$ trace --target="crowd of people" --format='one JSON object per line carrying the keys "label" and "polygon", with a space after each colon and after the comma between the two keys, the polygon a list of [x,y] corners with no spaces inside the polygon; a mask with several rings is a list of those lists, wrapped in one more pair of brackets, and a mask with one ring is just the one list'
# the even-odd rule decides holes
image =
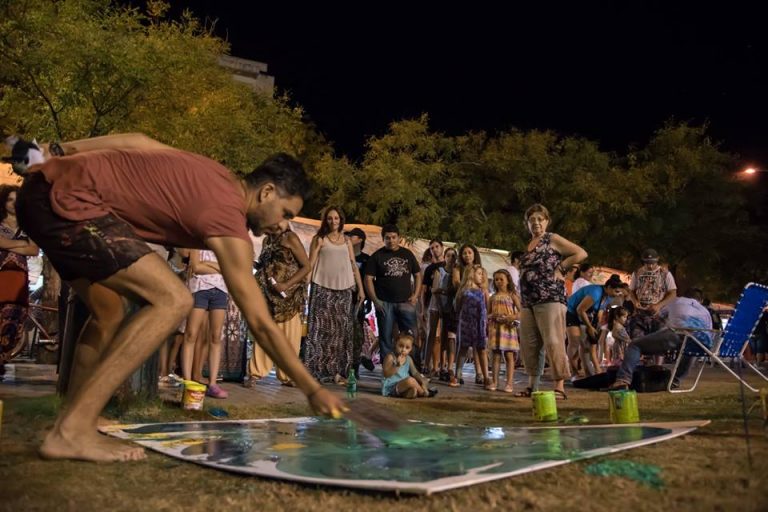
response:
{"label": "crowd of people", "polygon": [[[432,240],[421,262],[403,244],[398,226],[386,223],[380,230],[384,246],[369,255],[363,252],[366,235],[360,228],[345,232],[343,210],[337,206],[326,207],[308,253],[288,222],[300,211],[310,186],[300,162],[282,153],[268,159],[242,180],[221,165],[200,155],[177,150],[138,134],[108,136],[56,145],[63,158],[27,159],[23,187],[2,193],[4,213],[0,220],[0,279],[11,284],[25,278],[23,256],[36,254],[39,246],[85,304],[91,315],[79,337],[67,403],[41,447],[43,457],[104,461],[143,459],[141,448],[103,439],[96,431],[97,416],[120,383],[174,334],[173,350],[164,358],[163,377],[175,367],[175,354],[180,351],[183,380],[203,381],[203,362],[208,362],[208,396],[221,399],[228,395],[216,382],[221,351],[221,334],[228,303],[236,304],[256,343],[248,365],[248,386],[267,375],[274,365],[281,383],[301,389],[317,413],[340,418],[347,406],[322,383],[343,384],[363,366],[372,370],[376,358],[382,366],[382,395],[412,399],[435,395],[429,379],[441,379],[453,388],[465,385],[462,371],[468,358],[475,364],[476,383],[488,390],[527,396],[538,390],[547,365],[557,399],[567,399],[565,384],[572,376],[602,373],[608,363],[619,367],[613,388],[627,387],[642,356],[658,356],[679,346],[680,338],[664,326],[712,329],[711,313],[689,292],[678,298],[674,279],[651,248],[642,253],[643,264],[626,284],[614,275],[604,284],[592,283],[586,250],[550,230],[551,217],[547,208],[538,203],[527,209],[523,218],[531,238],[524,250],[510,253],[510,265],[489,275],[477,248],[468,243],[447,250],[439,239]],[[2,285],[18,294],[3,299],[2,349],[14,341],[4,319],[16,314],[11,306],[24,302],[23,290]],[[176,248],[186,259],[187,271],[173,270],[147,243]],[[514,388],[514,368],[520,361],[529,379],[520,391]],[[255,259],[250,232],[264,236],[261,254]],[[123,300],[138,303],[138,311],[127,318]],[[711,344],[711,332],[704,330],[701,339]],[[683,377],[688,365],[680,365],[677,377]]]}
{"label": "crowd of people", "polygon": [[[650,248],[641,254],[643,263],[627,284],[614,274],[603,284],[592,283],[595,267],[585,262],[586,250],[549,230],[550,214],[543,204],[530,207],[524,217],[531,237],[526,250],[509,253],[510,265],[488,275],[478,248],[469,244],[446,248],[440,239],[431,240],[420,261],[403,244],[397,225],[385,224],[380,234],[385,245],[369,255],[362,251],[367,235],[361,230],[344,231],[345,219],[342,208],[333,205],[324,210],[319,227],[310,244],[309,255],[287,222],[276,232],[265,235],[255,274],[277,323],[294,322],[294,326],[285,330],[293,352],[300,356],[309,373],[321,383],[345,385],[349,373],[358,374],[361,364],[370,370],[380,361],[382,374],[381,392],[386,396],[412,398],[431,396],[437,392],[428,383],[437,378],[452,387],[462,387],[464,363],[471,359],[476,369],[476,382],[490,392],[497,390],[525,397],[538,390],[545,367],[549,367],[556,398],[566,399],[566,381],[597,375],[612,367],[618,373],[615,388],[625,387],[641,356],[661,356],[674,348],[678,338],[663,326],[711,329],[711,311],[689,297],[678,297],[673,276],[659,264],[658,254]],[[271,370],[273,364],[255,344],[245,384],[251,387]],[[527,386],[516,391],[513,371],[521,364],[528,376]],[[300,314],[306,310],[308,329],[301,351]],[[277,377],[285,386],[292,383],[278,366]],[[684,375],[687,365],[680,366],[678,378]],[[376,323],[365,313],[374,310]],[[210,396],[222,398],[216,390]]]}

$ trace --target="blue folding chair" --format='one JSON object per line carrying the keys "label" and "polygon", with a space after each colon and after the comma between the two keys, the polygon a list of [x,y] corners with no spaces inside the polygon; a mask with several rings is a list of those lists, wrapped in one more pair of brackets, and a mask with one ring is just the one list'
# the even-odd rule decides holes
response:
{"label": "blue folding chair", "polygon": [[[768,377],[750,362],[744,361],[742,357],[751,336],[760,319],[763,310],[768,304],[768,286],[755,283],[750,283],[746,285],[731,317],[723,333],[701,329],[673,329],[684,337],[667,388],[670,393],[681,393],[693,391],[698,383],[705,366],[701,366],[694,382],[690,388],[672,389],[674,377],[683,357],[708,357],[721,366],[746,387],[754,392],[760,391],[748,383],[724,362],[722,358],[732,358],[742,362],[764,380],[768,381]],[[709,337],[713,339],[711,347],[706,343]]]}

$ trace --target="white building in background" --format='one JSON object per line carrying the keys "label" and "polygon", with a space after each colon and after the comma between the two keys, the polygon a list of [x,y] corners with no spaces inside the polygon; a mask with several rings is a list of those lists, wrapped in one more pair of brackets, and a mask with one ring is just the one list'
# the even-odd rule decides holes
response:
{"label": "white building in background", "polygon": [[251,87],[254,91],[266,94],[271,96],[274,91],[274,77],[267,73],[267,64],[261,62],[230,56],[221,56],[218,60],[219,65],[231,71],[235,80]]}

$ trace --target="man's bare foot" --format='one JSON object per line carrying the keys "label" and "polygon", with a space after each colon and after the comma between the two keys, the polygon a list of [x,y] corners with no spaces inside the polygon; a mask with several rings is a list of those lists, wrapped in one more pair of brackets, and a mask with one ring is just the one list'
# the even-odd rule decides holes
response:
{"label": "man's bare foot", "polygon": [[48,433],[39,451],[42,457],[48,459],[72,459],[101,462],[131,461],[145,459],[146,455],[142,447],[114,439],[109,439],[95,432],[78,432],[71,435],[66,435],[57,428]]}

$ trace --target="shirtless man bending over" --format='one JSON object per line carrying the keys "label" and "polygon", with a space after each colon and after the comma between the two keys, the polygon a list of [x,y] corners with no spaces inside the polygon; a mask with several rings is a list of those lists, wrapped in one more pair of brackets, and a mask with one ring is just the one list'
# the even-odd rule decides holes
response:
{"label": "shirtless man bending over", "polygon": [[[241,180],[216,162],[202,156],[171,148],[139,134],[109,136],[62,144],[65,155],[30,167],[16,201],[20,227],[41,247],[63,279],[69,281],[92,313],[78,340],[67,404],[40,448],[42,457],[102,461],[125,461],[145,458],[142,448],[100,435],[97,430],[97,418],[118,386],[156,350],[192,308],[192,296],[166,263],[148,248],[145,242],[192,248],[209,248],[215,253],[228,288],[261,347],[306,395],[315,412],[338,417],[346,409],[342,401],[315,381],[305,369],[273,321],[252,272],[253,250],[247,229],[257,235],[281,229],[281,224],[299,214],[310,186],[301,164],[286,154],[274,155]],[[129,318],[124,319],[122,297],[134,301],[143,307]]]}

